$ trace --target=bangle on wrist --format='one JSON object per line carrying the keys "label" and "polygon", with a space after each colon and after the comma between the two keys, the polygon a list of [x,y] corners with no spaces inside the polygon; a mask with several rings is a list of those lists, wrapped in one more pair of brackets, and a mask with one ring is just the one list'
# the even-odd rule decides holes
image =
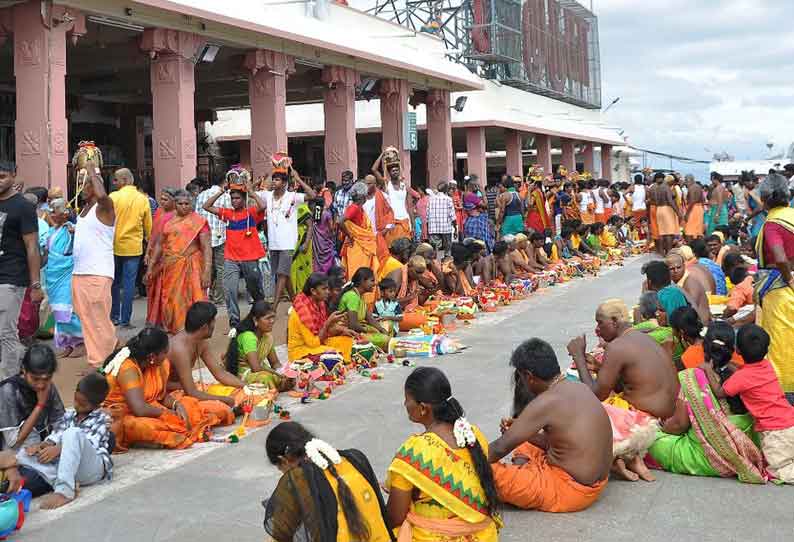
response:
{"label": "bangle on wrist", "polygon": [[35,408],[39,408],[43,409],[46,408],[46,403],[37,403]]}

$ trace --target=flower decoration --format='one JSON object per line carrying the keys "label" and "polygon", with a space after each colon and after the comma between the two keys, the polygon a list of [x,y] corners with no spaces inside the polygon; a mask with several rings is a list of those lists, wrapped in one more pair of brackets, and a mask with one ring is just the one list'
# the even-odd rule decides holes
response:
{"label": "flower decoration", "polygon": [[128,358],[130,357],[131,353],[129,348],[125,346],[119,350],[113,358],[108,362],[104,368],[105,374],[110,374],[115,377],[118,376],[122,363]]}
{"label": "flower decoration", "polygon": [[544,168],[536,164],[531,166],[528,172],[528,177],[534,182],[543,181],[544,177]]}
{"label": "flower decoration", "polygon": [[462,416],[454,422],[453,432],[456,442],[459,448],[470,447],[476,443],[476,437],[473,431],[471,424],[467,421],[465,417]]}
{"label": "flower decoration", "polygon": [[329,465],[328,460],[335,465],[340,464],[342,460],[337,450],[324,441],[315,438],[311,440],[306,444],[304,449],[309,460],[322,470],[327,469]]}

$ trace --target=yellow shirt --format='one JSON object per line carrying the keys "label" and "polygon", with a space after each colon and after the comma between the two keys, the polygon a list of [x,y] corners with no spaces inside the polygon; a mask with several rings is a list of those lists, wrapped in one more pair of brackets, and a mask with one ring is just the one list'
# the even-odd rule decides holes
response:
{"label": "yellow shirt", "polygon": [[116,220],[115,221],[114,254],[118,256],[140,256],[143,252],[143,239],[150,237],[152,222],[151,210],[147,196],[141,193],[133,185],[127,185],[114,192],[109,196],[113,202]]}

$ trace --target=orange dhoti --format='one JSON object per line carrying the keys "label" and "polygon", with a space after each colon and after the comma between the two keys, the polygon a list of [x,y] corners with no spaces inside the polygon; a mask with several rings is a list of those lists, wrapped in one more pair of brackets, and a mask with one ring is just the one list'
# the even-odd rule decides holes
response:
{"label": "orange dhoti", "polygon": [[[236,418],[231,407],[219,400],[197,400],[198,405],[203,415],[207,418],[209,427],[230,425],[234,423]],[[185,395],[184,390],[177,390],[170,393],[170,396],[181,403],[187,398],[190,399],[191,397]]]}
{"label": "orange dhoti", "polygon": [[574,512],[586,509],[597,500],[607,484],[607,478],[591,486],[586,486],[579,483],[561,467],[549,463],[546,454],[542,449],[525,442],[513,451],[513,456],[525,456],[529,461],[522,465],[496,463],[492,465],[494,480],[497,492],[502,501],[523,509],[532,509],[547,512]]}
{"label": "orange dhoti", "polygon": [[657,215],[656,211],[657,207],[653,205],[651,205],[648,212],[649,218],[651,237],[653,240],[657,240],[659,237],[659,231],[657,221]]}
{"label": "orange dhoti", "polygon": [[691,208],[685,227],[684,232],[687,237],[694,238],[700,237],[704,235],[704,209],[702,203],[696,203]]}
{"label": "orange dhoti", "polygon": [[82,323],[84,344],[87,352],[87,362],[96,368],[100,366],[116,347],[117,341],[115,328],[110,319],[112,278],[93,275],[72,275],[72,298],[74,310]]}
{"label": "orange dhoti", "polygon": [[658,235],[661,236],[675,236],[680,234],[680,226],[678,217],[674,210],[671,206],[656,206],[656,219]]}

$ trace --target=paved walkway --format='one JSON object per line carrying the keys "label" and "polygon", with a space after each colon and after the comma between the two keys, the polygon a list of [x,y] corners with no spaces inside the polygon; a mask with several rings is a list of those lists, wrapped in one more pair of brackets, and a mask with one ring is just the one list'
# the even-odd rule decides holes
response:
{"label": "paved walkway", "polygon": [[[205,444],[180,452],[137,451],[118,458],[114,483],[86,489],[78,501],[56,512],[33,511],[19,541],[79,540],[83,542],[125,542],[219,540],[228,541],[263,540],[261,500],[271,492],[280,473],[266,461],[264,449],[266,427],[235,445]],[[611,482],[597,505],[582,513],[563,515],[507,510],[500,541],[591,541],[618,542],[689,540],[724,542],[734,540],[794,541],[794,487],[750,486],[733,481],[659,474],[657,483]],[[640,262],[636,260],[623,268],[607,271],[598,278],[581,280],[551,289],[497,313],[485,315],[458,336],[471,347],[461,354],[436,358],[425,362],[443,369],[452,382],[454,395],[461,401],[471,422],[478,424],[491,439],[497,437],[499,418],[509,412],[511,398],[509,356],[514,345],[531,336],[543,337],[553,345],[564,368],[570,363],[564,349],[571,336],[586,332],[592,342],[596,304],[608,297],[620,297],[633,305],[640,291]],[[358,447],[367,454],[381,478],[392,456],[406,436],[420,429],[408,421],[403,405],[403,382],[410,369],[387,367],[384,380],[354,382],[338,390],[331,400],[292,409],[295,419],[340,448]]]}

